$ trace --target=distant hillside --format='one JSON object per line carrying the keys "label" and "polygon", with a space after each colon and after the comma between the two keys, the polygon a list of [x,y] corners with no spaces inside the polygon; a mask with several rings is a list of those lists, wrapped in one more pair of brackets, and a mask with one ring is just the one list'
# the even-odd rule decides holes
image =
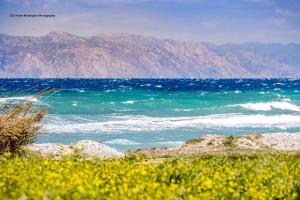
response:
{"label": "distant hillside", "polygon": [[33,77],[37,78],[46,77],[80,77],[103,78],[224,78],[259,78],[300,77],[300,44],[266,44],[252,43],[236,45],[235,44],[217,45],[205,43],[176,41],[172,40],[166,40],[127,34],[103,34],[88,38],[80,37],[66,33],[54,33],[56,32],[40,37],[17,37],[4,34],[0,34],[0,77]]}

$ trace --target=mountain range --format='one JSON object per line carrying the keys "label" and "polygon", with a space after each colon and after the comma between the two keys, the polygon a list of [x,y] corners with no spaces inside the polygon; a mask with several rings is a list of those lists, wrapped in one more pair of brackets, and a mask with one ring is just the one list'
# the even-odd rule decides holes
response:
{"label": "mountain range", "polygon": [[100,34],[96,36],[88,37],[82,37],[63,32],[53,32],[43,36],[38,37],[18,36],[13,36],[5,34],[0,34],[0,78],[7,78],[119,78],[284,78],[300,78],[300,44],[282,44],[276,43],[266,44],[260,43],[228,44],[218,45],[209,43],[185,41],[178,41],[166,39],[161,39],[121,33],[119,34]]}

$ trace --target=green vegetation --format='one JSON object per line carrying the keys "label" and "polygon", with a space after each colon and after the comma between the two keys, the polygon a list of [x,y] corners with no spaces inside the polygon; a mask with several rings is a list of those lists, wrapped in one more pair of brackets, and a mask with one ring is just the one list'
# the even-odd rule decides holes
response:
{"label": "green vegetation", "polygon": [[210,140],[207,144],[209,146],[213,145],[214,144],[214,140]]}
{"label": "green vegetation", "polygon": [[205,139],[201,137],[197,137],[199,138],[194,138],[187,141],[186,140],[186,144],[195,144],[200,143]]}
{"label": "green vegetation", "polygon": [[227,199],[269,199],[300,199],[300,154],[291,154],[277,153],[242,155],[211,155],[180,159],[173,158],[149,160],[139,157],[131,157],[118,159],[104,160],[84,159],[76,157],[61,160],[45,159],[30,157],[13,157],[6,152],[0,159],[0,199],[216,199],[220,198]]}
{"label": "green vegetation", "polygon": [[[38,134],[41,127],[40,122],[43,117],[46,113],[48,109],[38,109],[34,108],[33,103],[29,100],[36,97],[29,97],[26,101],[19,103],[15,102],[15,100],[11,100],[10,102],[6,103],[0,105],[0,154],[6,152],[10,152],[14,153],[19,151],[21,146],[27,144],[32,143],[35,138]],[[46,91],[43,91],[36,95],[39,96],[46,93]]]}
{"label": "green vegetation", "polygon": [[231,135],[231,136],[226,137],[223,142],[223,145],[227,147],[234,147],[234,145],[235,137]]}

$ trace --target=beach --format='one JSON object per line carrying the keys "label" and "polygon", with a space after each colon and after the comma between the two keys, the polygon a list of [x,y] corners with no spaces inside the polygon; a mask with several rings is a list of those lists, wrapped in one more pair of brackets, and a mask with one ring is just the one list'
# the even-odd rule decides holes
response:
{"label": "beach", "polygon": [[259,152],[296,152],[300,150],[300,135],[298,134],[279,133],[275,134],[263,134],[251,133],[246,135],[238,136],[206,135],[186,141],[185,143],[172,148],[162,147],[155,147],[139,149],[128,149],[127,151],[123,152],[118,151],[104,144],[89,140],[82,140],[75,144],[65,145],[67,144],[32,144],[27,147],[29,151],[37,153],[45,157],[61,158],[68,155],[78,154],[84,157],[91,157],[103,159],[136,155],[150,157],[163,157],[168,156],[172,157],[205,155],[206,154],[215,154],[238,153],[245,154]]}

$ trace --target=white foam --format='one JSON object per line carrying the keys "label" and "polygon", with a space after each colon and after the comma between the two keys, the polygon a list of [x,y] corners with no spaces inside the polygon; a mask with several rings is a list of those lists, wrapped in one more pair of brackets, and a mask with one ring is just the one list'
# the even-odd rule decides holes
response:
{"label": "white foam", "polygon": [[127,100],[129,101],[124,101],[120,103],[127,104],[133,104],[138,101],[131,100]]}
{"label": "white foam", "polygon": [[75,123],[70,123],[70,121],[64,121],[63,118],[59,120],[51,121],[51,123],[46,123],[43,130],[47,132],[66,133],[91,133],[89,132],[98,133],[113,132],[118,133],[132,131],[156,131],[171,130],[180,128],[197,130],[209,128],[247,128],[278,128],[282,129],[293,128],[300,128],[300,115],[291,114],[279,115],[261,115],[263,114],[250,115],[236,114],[232,113],[230,114],[225,114],[189,117],[152,117],[140,115],[128,116],[119,116],[102,119],[87,120],[83,121],[78,121]]}
{"label": "white foam", "polygon": [[286,99],[287,101],[277,101],[267,102],[249,103],[233,105],[234,106],[239,106],[245,109],[259,111],[269,111],[273,109],[287,110],[294,111],[300,111],[300,107],[291,103],[287,102],[289,99]]}
{"label": "white foam", "polygon": [[174,109],[174,111],[179,112],[186,112],[193,111],[193,109],[181,109],[178,108]]}
{"label": "white foam", "polygon": [[32,96],[22,96],[18,97],[9,97],[1,98],[0,96],[0,103],[6,103],[18,101],[25,101],[38,102],[38,99],[36,97]]}
{"label": "white foam", "polygon": [[110,140],[103,143],[110,144],[126,145],[137,145],[141,143],[139,143],[131,140],[125,139],[113,139],[115,140]]}
{"label": "white foam", "polygon": [[172,146],[176,146],[180,145],[184,143],[183,141],[168,141],[164,142],[158,142],[154,144],[163,145]]}
{"label": "white foam", "polygon": [[109,89],[104,91],[106,93],[111,92],[115,92],[117,90],[113,89]]}

